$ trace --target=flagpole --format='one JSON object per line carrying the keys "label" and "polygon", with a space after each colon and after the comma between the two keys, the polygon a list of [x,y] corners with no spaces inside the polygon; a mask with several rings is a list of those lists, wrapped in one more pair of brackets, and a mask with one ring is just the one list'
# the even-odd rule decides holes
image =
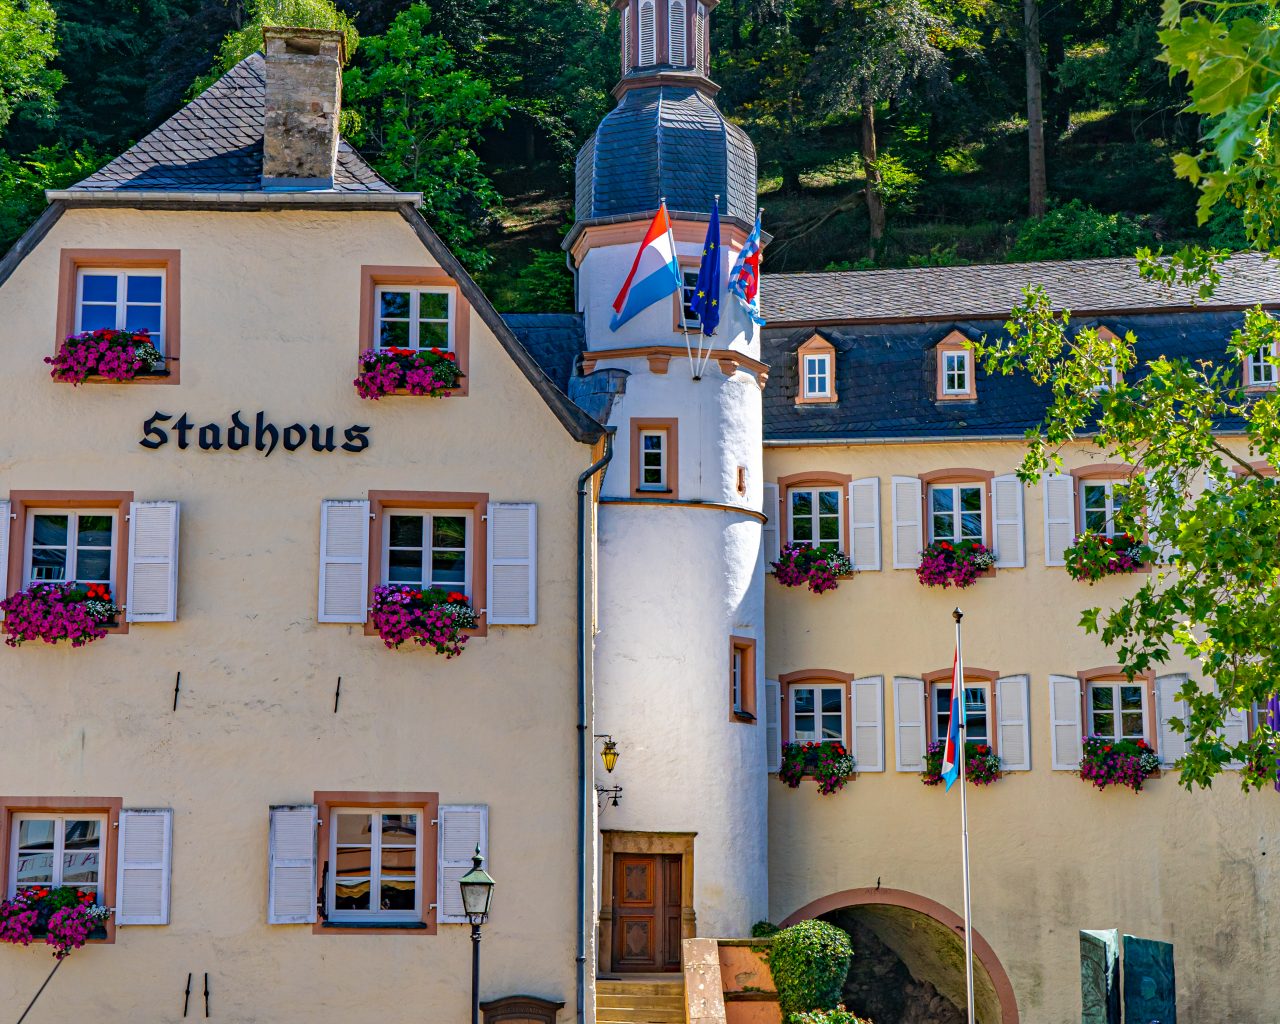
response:
{"label": "flagpole", "polygon": [[[699,323],[699,329],[700,339],[698,349],[698,364],[694,379],[701,379],[713,350],[714,342],[709,340],[703,329],[700,316]],[[716,243],[715,258],[718,262],[721,258],[720,249],[720,239],[718,236]],[[717,213],[720,194],[715,194],[715,201]],[[707,344],[707,348],[704,356],[702,346],[705,340]],[[715,301],[719,300],[718,294]]]}
{"label": "flagpole", "polygon": [[[678,253],[669,215],[667,219],[667,234],[671,246],[671,250],[677,261],[676,281],[679,318],[685,344],[687,357],[690,361],[691,375],[695,381],[700,379],[691,347],[684,314],[683,280],[679,272]],[[665,195],[660,198],[660,206],[665,212]]]}
{"label": "flagpole", "polygon": [[962,611],[957,607],[953,612],[956,631],[956,645],[957,679],[953,678],[953,685],[961,688],[957,705],[960,710],[958,763],[961,789],[963,900],[967,1010],[967,1024],[976,1024],[972,938],[971,892],[969,850],[966,773],[967,765],[967,718],[961,640],[961,629]]}

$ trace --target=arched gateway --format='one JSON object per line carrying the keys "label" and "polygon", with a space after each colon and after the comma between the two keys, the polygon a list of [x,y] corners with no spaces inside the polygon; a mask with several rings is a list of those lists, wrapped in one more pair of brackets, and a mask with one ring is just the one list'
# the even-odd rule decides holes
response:
{"label": "arched gateway", "polygon": [[[840,925],[842,916],[865,926],[906,965],[912,976],[928,983],[962,1008],[965,1002],[963,959],[963,919],[944,905],[909,891],[880,888],[860,888],[838,892],[812,902],[794,912],[781,922],[784,927],[805,919],[824,918]],[[1019,1014],[1011,981],[991,946],[975,928],[973,939],[975,958],[975,982],[978,1017],[982,1024],[1019,1024]]]}

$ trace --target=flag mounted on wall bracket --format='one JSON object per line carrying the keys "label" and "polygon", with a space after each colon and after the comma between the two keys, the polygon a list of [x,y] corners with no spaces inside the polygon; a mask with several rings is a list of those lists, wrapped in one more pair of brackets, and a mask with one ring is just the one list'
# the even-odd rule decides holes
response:
{"label": "flag mounted on wall bracket", "polygon": [[664,198],[639,247],[629,274],[613,303],[613,313],[610,328],[615,331],[649,306],[677,292],[683,285]]}

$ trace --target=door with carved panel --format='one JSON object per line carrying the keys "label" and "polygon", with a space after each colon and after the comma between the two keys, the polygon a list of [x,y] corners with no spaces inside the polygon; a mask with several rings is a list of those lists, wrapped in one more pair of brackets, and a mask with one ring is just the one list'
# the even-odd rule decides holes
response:
{"label": "door with carved panel", "polygon": [[613,934],[612,969],[619,972],[646,973],[676,971],[680,970],[681,892],[681,856],[675,855],[617,853],[613,860]]}

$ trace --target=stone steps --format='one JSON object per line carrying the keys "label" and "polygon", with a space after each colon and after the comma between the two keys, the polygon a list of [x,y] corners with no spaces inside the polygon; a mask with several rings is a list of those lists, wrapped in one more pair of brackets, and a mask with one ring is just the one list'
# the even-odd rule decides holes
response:
{"label": "stone steps", "polygon": [[682,982],[624,981],[602,980],[597,983],[596,1010],[597,1024],[685,1024],[684,992]]}

